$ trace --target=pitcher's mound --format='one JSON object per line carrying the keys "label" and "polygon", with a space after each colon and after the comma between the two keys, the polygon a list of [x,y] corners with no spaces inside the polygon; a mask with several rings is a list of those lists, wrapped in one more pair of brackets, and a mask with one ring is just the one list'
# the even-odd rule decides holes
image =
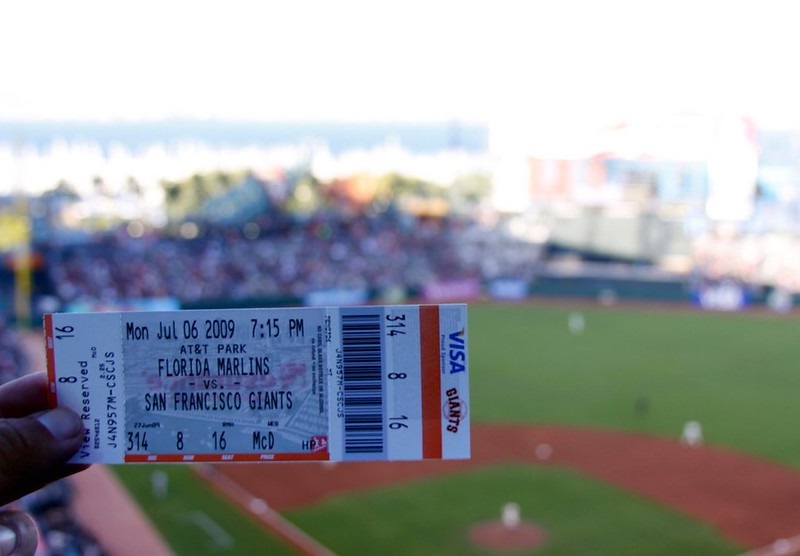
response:
{"label": "pitcher's mound", "polygon": [[529,551],[537,548],[543,544],[547,537],[546,532],[541,528],[529,522],[522,521],[511,527],[506,526],[499,520],[494,520],[473,525],[469,532],[469,538],[477,547],[493,551],[512,551],[525,550]]}

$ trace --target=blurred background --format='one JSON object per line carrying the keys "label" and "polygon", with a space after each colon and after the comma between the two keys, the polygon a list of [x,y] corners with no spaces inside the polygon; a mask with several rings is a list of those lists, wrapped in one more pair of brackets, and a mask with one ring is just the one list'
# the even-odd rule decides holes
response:
{"label": "blurred background", "polygon": [[[0,344],[0,371],[3,381],[40,365],[38,326],[44,312],[457,301],[480,302],[473,326],[489,330],[496,309],[517,302],[529,314],[550,316],[538,324],[575,337],[592,330],[593,311],[646,306],[646,313],[684,309],[688,318],[735,319],[750,339],[764,326],[791,327],[800,281],[800,84],[793,74],[799,41],[791,2],[406,2],[310,1],[275,3],[232,2],[26,2],[7,7],[0,22]],[[677,437],[688,412],[658,423],[608,419],[602,414],[496,413],[477,391],[473,419],[608,426]],[[74,542],[63,531],[42,545],[52,553],[117,553],[75,524]],[[731,433],[718,443],[797,467],[800,462],[795,448],[763,446]],[[662,373],[623,401],[639,418],[654,410]],[[70,483],[30,502],[69,514]],[[477,343],[475,377],[498,362]],[[535,375],[536,353],[519,373]],[[620,354],[602,339],[610,365]],[[747,400],[754,408],[771,403],[765,395]],[[569,363],[574,344],[563,345],[565,366]],[[213,550],[243,550],[241,545],[216,546]],[[791,362],[790,337],[781,346]]]}

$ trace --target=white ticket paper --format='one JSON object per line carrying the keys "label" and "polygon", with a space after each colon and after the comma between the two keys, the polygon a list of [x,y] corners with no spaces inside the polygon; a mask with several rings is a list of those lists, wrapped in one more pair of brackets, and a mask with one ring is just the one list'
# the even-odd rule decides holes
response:
{"label": "white ticket paper", "polygon": [[158,312],[48,314],[44,318],[51,406],[66,406],[78,412],[85,425],[84,443],[71,461],[77,463],[275,461],[326,460],[341,461],[443,459],[469,458],[470,442],[466,305],[400,305],[390,306],[201,310]]}

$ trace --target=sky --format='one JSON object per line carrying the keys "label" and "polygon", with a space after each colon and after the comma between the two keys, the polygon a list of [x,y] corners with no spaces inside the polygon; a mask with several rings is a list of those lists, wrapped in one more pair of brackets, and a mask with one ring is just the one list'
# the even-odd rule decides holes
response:
{"label": "sky", "polygon": [[180,1],[29,0],[4,6],[0,28],[0,119],[113,119],[208,118],[256,120],[420,121],[439,120],[560,122],[615,119],[643,114],[681,111],[722,112],[750,116],[765,127],[800,127],[800,80],[795,78],[800,41],[792,2],[624,1],[394,0],[379,1],[329,0],[184,2]]}

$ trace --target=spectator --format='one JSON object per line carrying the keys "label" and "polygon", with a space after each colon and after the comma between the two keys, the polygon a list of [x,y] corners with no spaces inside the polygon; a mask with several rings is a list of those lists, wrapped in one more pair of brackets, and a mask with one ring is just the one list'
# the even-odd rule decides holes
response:
{"label": "spectator", "polygon": [[124,234],[108,234],[87,245],[48,248],[47,261],[57,296],[65,303],[77,301],[104,302],[151,297],[174,297],[188,303],[206,299],[240,299],[303,295],[315,289],[361,287],[379,289],[394,287],[418,288],[432,281],[468,276],[490,279],[499,276],[529,278],[540,253],[535,249],[519,249],[519,243],[501,232],[490,232],[473,223],[450,218],[428,219],[388,212],[378,216],[320,213],[308,220],[276,228],[265,226],[257,237],[250,239],[231,229],[210,228],[198,239],[182,240],[156,232],[135,240]]}

